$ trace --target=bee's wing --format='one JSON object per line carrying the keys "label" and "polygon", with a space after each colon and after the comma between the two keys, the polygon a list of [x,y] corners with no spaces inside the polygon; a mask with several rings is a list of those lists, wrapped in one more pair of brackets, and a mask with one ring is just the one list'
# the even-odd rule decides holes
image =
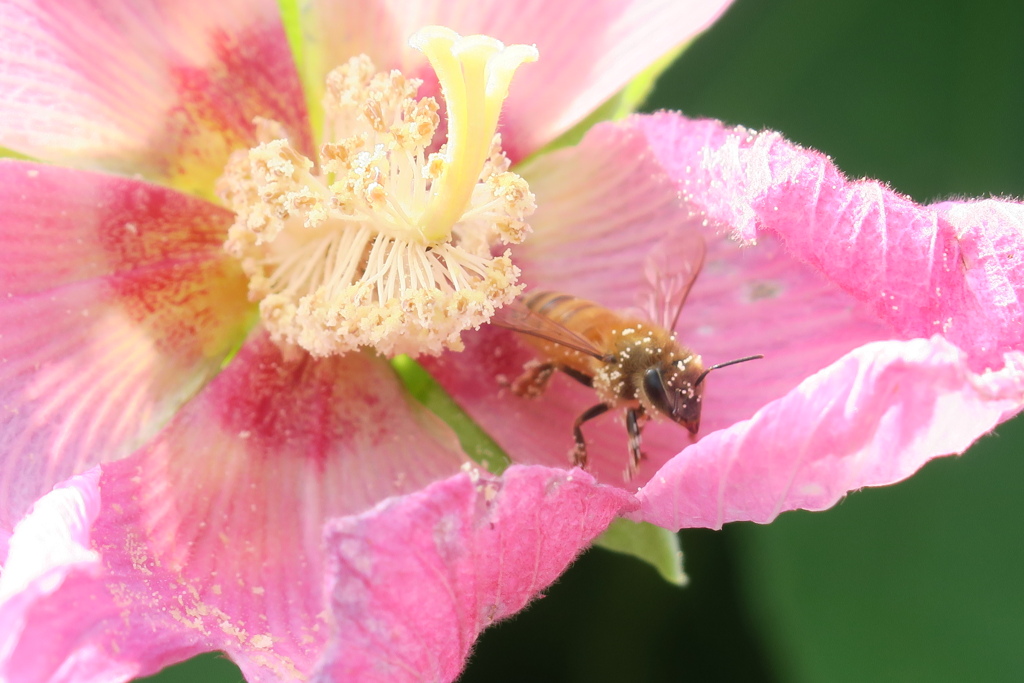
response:
{"label": "bee's wing", "polygon": [[703,267],[707,247],[702,236],[696,229],[682,227],[672,231],[652,249],[645,260],[644,271],[646,286],[641,294],[641,306],[648,317],[668,330],[674,330],[681,311],[692,288]]}
{"label": "bee's wing", "polygon": [[498,326],[518,332],[541,338],[551,342],[565,346],[597,358],[604,358],[605,354],[597,347],[588,340],[576,334],[567,328],[542,315],[535,313],[520,300],[517,299],[497,310],[489,322]]}

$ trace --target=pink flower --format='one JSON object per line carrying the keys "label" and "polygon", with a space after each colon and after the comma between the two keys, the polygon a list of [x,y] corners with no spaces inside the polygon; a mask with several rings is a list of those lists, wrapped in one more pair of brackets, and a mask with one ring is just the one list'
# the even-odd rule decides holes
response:
{"label": "pink flower", "polygon": [[[272,6],[175,3],[100,11],[86,4],[0,8],[0,25],[10,32],[0,44],[0,143],[58,166],[9,161],[0,164],[5,298],[0,300],[3,415],[0,528],[12,533],[0,583],[0,669],[13,680],[124,680],[209,649],[224,649],[251,680],[452,680],[481,628],[520,609],[618,514],[673,528],[770,519],[785,509],[829,507],[850,489],[899,481],[934,456],[960,452],[1024,403],[1021,297],[1021,204],[994,200],[918,206],[874,182],[849,183],[825,158],[777,138],[665,113],[596,126],[579,145],[538,156],[516,167],[537,197],[532,234],[513,253],[531,288],[565,290],[614,308],[631,306],[642,285],[644,260],[671,225],[703,231],[709,259],[680,323],[680,336],[712,363],[759,352],[767,358],[710,376],[699,442],[674,425],[653,423],[643,433],[650,460],[624,491],[625,431],[614,418],[586,425],[593,475],[565,469],[572,419],[594,401],[594,394],[559,377],[544,396],[530,400],[510,396],[499,379],[516,375],[531,356],[512,334],[489,327],[462,335],[467,350],[423,362],[518,464],[497,478],[459,470],[465,459],[448,430],[407,396],[385,362],[358,353],[320,358],[280,347],[256,330],[241,268],[221,247],[234,216],[208,200],[231,150],[256,143],[253,116],[277,120],[303,155],[313,154],[305,106]],[[588,5],[565,9],[569,23],[485,5],[475,17],[427,15],[417,7],[354,14],[348,5],[314,14],[306,28],[324,37],[299,73],[311,93],[328,69],[363,51],[379,64],[430,77],[403,40],[422,26],[434,23],[539,45],[542,60],[523,69],[504,108],[503,146],[513,160],[524,159],[608,98],[642,67],[714,16],[718,2],[688,19]],[[141,174],[150,182],[83,171],[84,166]]]}
{"label": "pink flower", "polygon": [[[0,144],[36,161],[0,161],[3,255],[0,265],[0,394],[3,398],[0,474],[0,672],[11,681],[109,681],[141,676],[202,651],[224,649],[251,680],[452,680],[481,629],[525,606],[616,516],[638,507],[632,495],[577,470],[517,465],[495,479],[471,468],[449,429],[406,394],[387,362],[369,354],[296,349],[288,330],[251,303],[253,254],[242,236],[223,250],[230,226],[247,223],[215,202],[215,180],[239,181],[221,193],[236,201],[250,180],[228,156],[283,132],[290,162],[314,155],[314,128],[339,122],[344,112],[319,111],[325,73],[359,53],[438,87],[424,59],[404,44],[408,36],[430,23],[537,44],[545,56],[518,80],[503,108],[504,150],[515,161],[539,149],[614,95],[645,67],[689,38],[720,13],[725,2],[566,4],[513,13],[505,3],[475,3],[468,14],[452,14],[448,6],[316,3],[303,16],[303,69],[295,70],[274,1],[101,3],[8,3],[0,8]],[[445,181],[461,157],[453,142],[432,168]],[[491,156],[498,189],[519,187]],[[501,226],[516,238],[515,216]],[[485,40],[466,51],[498,49]]]}

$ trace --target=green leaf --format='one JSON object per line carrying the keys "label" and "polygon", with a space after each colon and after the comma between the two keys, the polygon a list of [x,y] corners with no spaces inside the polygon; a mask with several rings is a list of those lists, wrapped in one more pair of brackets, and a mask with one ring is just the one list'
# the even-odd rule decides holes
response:
{"label": "green leaf", "polygon": [[209,683],[215,682],[232,683],[244,683],[244,679],[238,667],[223,652],[211,652],[198,655],[190,659],[165,668],[155,675],[142,678],[135,679],[135,683]]}
{"label": "green leaf", "polygon": [[683,569],[683,557],[678,534],[645,522],[634,522],[621,518],[614,521],[610,527],[598,538],[594,541],[594,545],[608,550],[632,556],[652,566],[666,582],[679,586],[687,585],[688,579]]}

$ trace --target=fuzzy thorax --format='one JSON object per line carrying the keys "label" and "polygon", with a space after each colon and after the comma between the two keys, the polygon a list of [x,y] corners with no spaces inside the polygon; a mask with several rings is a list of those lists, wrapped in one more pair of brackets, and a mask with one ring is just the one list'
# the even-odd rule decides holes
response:
{"label": "fuzzy thorax", "polygon": [[384,354],[437,354],[445,348],[461,350],[460,332],[488,321],[495,309],[511,301],[522,289],[507,250],[496,256],[498,245],[519,243],[530,230],[525,220],[536,206],[525,180],[509,171],[495,127],[513,73],[521,63],[537,59],[536,48],[518,45],[506,46],[486,36],[463,37],[443,27],[428,27],[414,35],[410,43],[425,54],[437,74],[446,103],[448,140],[437,152],[428,152],[440,121],[434,98],[415,98],[421,81],[406,78],[399,72],[377,73],[367,56],[358,56],[328,74],[325,101],[325,140],[316,163],[295,150],[274,122],[258,121],[259,146],[233,156],[218,184],[219,195],[237,215],[225,246],[238,259],[249,278],[250,297],[259,301],[262,320],[276,342],[301,346],[316,357],[337,354],[368,346]]}

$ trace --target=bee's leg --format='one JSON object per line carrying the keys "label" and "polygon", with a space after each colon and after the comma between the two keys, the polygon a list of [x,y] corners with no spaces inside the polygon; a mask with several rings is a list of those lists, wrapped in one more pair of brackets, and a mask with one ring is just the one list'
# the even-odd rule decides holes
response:
{"label": "bee's leg", "polygon": [[524,365],[523,373],[511,383],[512,392],[521,397],[534,398],[541,395],[545,391],[554,372],[560,368],[557,364],[549,362],[540,362],[536,360],[531,360]]}
{"label": "bee's leg", "polygon": [[609,410],[609,406],[603,403],[594,406],[588,409],[575,420],[573,430],[575,445],[571,455],[573,464],[582,468],[586,468],[587,462],[587,454],[585,441],[582,432],[581,427],[583,423],[601,415]]}
{"label": "bee's leg", "polygon": [[626,413],[626,423],[629,440],[630,462],[625,473],[626,482],[630,480],[636,475],[639,468],[640,462],[646,458],[641,449],[641,431],[643,426],[646,422],[647,418],[642,406],[641,407],[628,409]]}
{"label": "bee's leg", "polygon": [[558,368],[568,376],[574,379],[587,387],[593,388],[593,378],[579,371],[572,368],[563,366]]}

